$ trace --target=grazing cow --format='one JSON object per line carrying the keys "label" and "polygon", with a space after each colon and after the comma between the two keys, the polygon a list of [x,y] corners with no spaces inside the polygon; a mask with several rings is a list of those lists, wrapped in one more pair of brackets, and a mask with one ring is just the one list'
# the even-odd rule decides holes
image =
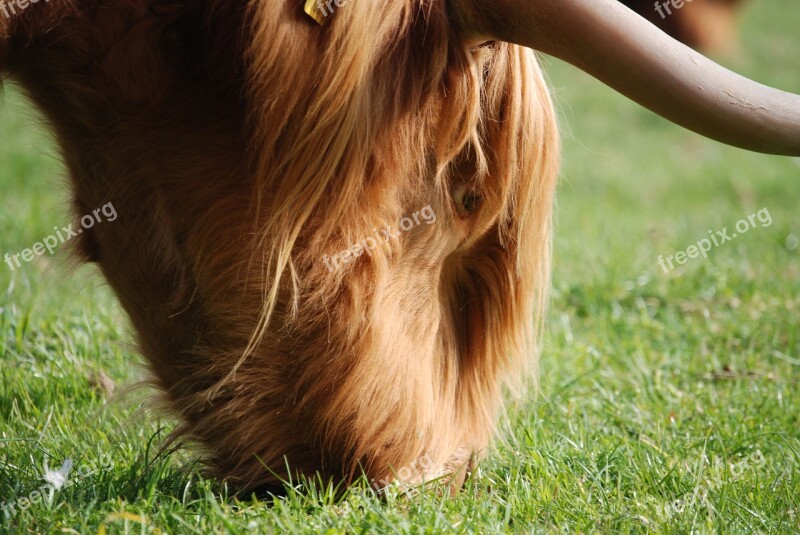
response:
{"label": "grazing cow", "polygon": [[737,44],[737,31],[738,13],[742,0],[620,0],[623,4],[632,9],[673,37],[701,51],[722,54],[733,51]]}
{"label": "grazing cow", "polygon": [[270,484],[298,472],[348,482],[363,472],[376,486],[392,480],[397,471],[411,483],[447,475],[456,487],[491,439],[504,388],[534,368],[536,341],[546,300],[550,266],[551,209],[559,152],[553,109],[532,48],[563,58],[666,117],[705,135],[749,149],[782,154],[800,154],[800,99],[732,74],[661,33],[613,0],[353,0],[304,5],[303,0],[89,0],[74,2],[31,3],[0,21],[0,67],[5,76],[17,81],[47,118],[62,148],[79,216],[112,201],[118,215],[115,221],[80,234],[82,258],[97,263],[129,315],[163,401],[183,425],[176,431],[201,445],[212,473],[243,489]]}

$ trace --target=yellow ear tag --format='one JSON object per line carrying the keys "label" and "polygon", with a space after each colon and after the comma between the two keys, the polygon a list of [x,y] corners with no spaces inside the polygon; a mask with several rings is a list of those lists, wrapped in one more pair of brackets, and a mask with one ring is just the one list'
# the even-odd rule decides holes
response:
{"label": "yellow ear tag", "polygon": [[326,23],[327,19],[326,14],[322,10],[320,6],[320,0],[306,0],[304,9],[306,13],[318,23],[318,24],[323,25]]}

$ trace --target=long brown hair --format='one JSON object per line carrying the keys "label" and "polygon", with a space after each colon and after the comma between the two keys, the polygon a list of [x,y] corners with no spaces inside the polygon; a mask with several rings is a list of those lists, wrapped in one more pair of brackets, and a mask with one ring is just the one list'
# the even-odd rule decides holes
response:
{"label": "long brown hair", "polygon": [[[382,330],[380,322],[398,321],[374,309],[360,321],[358,317],[378,304],[369,300],[379,290],[386,268],[402,256],[403,241],[379,250],[358,267],[330,274],[311,267],[324,254],[372,233],[377,221],[394,221],[435,197],[437,206],[449,207],[459,186],[477,192],[484,205],[464,244],[444,265],[419,266],[419,270],[441,270],[440,298],[451,320],[439,324],[437,355],[428,361],[414,359],[415,347],[394,348],[410,357],[406,365],[419,366],[417,382],[399,396],[383,396],[384,379],[332,387],[323,426],[333,429],[355,424],[360,432],[347,448],[352,460],[367,464],[376,444],[392,444],[397,451],[386,452],[383,466],[400,466],[425,452],[441,453],[440,464],[464,441],[487,444],[501,396],[501,378],[520,378],[535,360],[537,333],[545,308],[550,266],[550,221],[558,154],[556,127],[548,93],[532,51],[498,42],[467,51],[442,2],[392,1],[382,3],[351,1],[338,8],[324,28],[290,17],[294,4],[283,4],[287,16],[277,16],[264,0],[250,2],[254,31],[249,50],[249,93],[256,122],[253,152],[257,157],[261,203],[276,208],[267,213],[255,252],[262,255],[268,284],[260,323],[248,351],[253,350],[267,331],[282,288],[292,288],[288,314],[309,319],[319,304],[343,300],[343,291],[350,290],[349,313],[339,327],[361,360],[352,363],[345,344],[339,354],[348,359],[349,376],[380,377],[387,371],[373,339],[364,345],[363,334]],[[395,415],[391,422],[356,411],[364,397],[371,399],[375,413]],[[414,407],[401,422],[396,418],[398,401]]]}

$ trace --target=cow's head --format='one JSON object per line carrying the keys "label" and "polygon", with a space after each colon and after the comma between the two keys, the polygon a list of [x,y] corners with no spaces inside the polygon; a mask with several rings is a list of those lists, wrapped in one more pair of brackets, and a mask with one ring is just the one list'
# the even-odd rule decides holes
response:
{"label": "cow's head", "polygon": [[534,360],[536,333],[545,303],[549,268],[550,218],[558,148],[552,105],[533,55],[515,42],[565,58],[666,117],[712,137],[749,148],[784,153],[800,151],[799,100],[740,79],[671,40],[611,0],[330,1],[322,26],[305,15],[303,0],[254,0],[237,8],[222,0],[137,2],[106,0],[77,5],[40,3],[0,25],[0,61],[45,113],[57,134],[72,181],[79,216],[112,201],[118,220],[81,235],[82,256],[98,263],[130,315],[155,380],[185,431],[203,445],[214,473],[245,486],[271,482],[289,470],[348,479],[363,470],[377,486],[399,473],[411,481],[459,472],[487,445],[503,391]]}

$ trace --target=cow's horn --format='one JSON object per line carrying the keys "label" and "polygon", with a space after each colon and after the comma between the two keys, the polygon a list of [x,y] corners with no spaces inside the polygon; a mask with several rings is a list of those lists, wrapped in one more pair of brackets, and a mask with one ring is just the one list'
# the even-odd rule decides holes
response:
{"label": "cow's horn", "polygon": [[576,66],[647,108],[678,124],[710,138],[749,150],[773,154],[800,155],[800,96],[767,87],[727,70],[670,37],[615,0],[452,0],[470,38],[477,40],[500,40],[520,44],[560,58]]}

